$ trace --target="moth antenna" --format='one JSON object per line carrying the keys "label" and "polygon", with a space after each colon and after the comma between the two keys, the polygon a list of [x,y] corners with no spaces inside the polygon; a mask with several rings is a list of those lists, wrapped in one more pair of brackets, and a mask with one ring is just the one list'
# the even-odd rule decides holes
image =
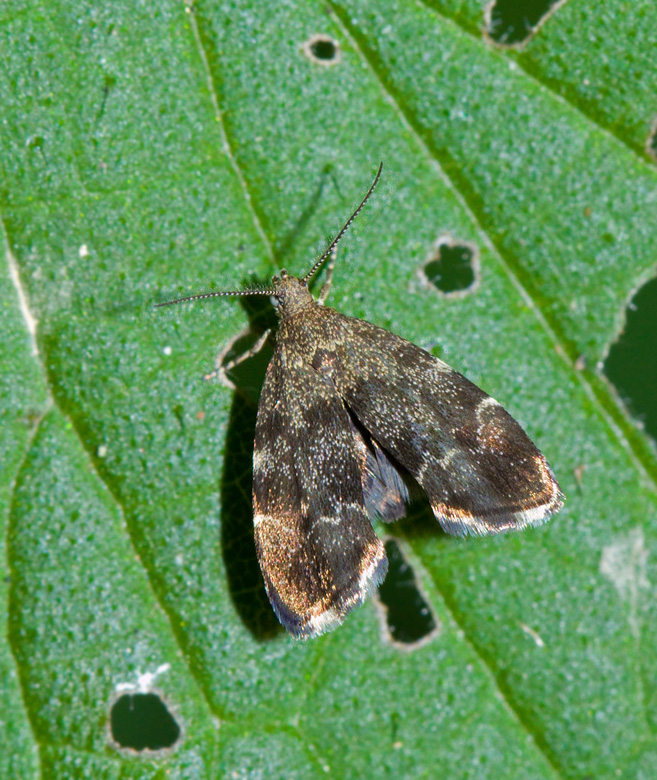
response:
{"label": "moth antenna", "polygon": [[368,191],[359,205],[352,214],[326,250],[315,263],[310,270],[300,281],[307,282],[319,269],[324,262],[331,254],[338,243],[349,228],[370,197],[378,182],[382,171],[383,163],[381,162],[375,177]]}
{"label": "moth antenna", "polygon": [[[331,254],[338,243],[347,231],[370,197],[380,179],[383,163],[381,162],[373,182],[359,205],[351,215],[329,246],[308,272],[300,281],[307,283]],[[221,291],[189,296],[156,304],[155,307],[162,307],[187,302],[202,300],[215,297],[258,295],[275,295],[275,289],[228,291]]]}
{"label": "moth antenna", "polygon": [[215,297],[236,296],[259,295],[275,295],[274,289],[248,289],[239,291],[221,291],[195,295],[181,298],[161,303],[155,304],[155,307],[161,307],[168,306],[185,302],[195,301]]}

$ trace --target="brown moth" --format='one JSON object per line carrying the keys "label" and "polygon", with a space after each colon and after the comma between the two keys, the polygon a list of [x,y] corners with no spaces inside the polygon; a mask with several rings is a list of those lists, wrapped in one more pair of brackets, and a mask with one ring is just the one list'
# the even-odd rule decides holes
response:
{"label": "brown moth", "polygon": [[[383,544],[373,530],[371,519],[390,521],[403,517],[413,486],[422,488],[442,529],[452,535],[487,535],[541,524],[561,508],[564,498],[545,458],[501,405],[449,366],[417,346],[373,324],[344,315],[323,305],[328,290],[335,247],[369,198],[381,175],[381,165],[367,194],[332,243],[302,279],[290,276],[283,270],[268,289],[209,293],[170,301],[159,306],[220,296],[269,295],[275,303],[279,321],[275,351],[268,368],[259,403],[253,458],[253,500],[255,543],[268,597],[282,625],[296,638],[311,638],[334,628],[384,580],[388,566]],[[331,256],[327,283],[316,301],[308,290],[308,282]]]}

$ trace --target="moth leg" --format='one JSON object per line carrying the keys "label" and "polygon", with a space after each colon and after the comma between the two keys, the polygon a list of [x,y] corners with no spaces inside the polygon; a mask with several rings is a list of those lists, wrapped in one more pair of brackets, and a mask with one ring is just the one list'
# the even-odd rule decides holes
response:
{"label": "moth leg", "polygon": [[258,339],[250,349],[235,358],[224,365],[221,365],[221,355],[216,361],[214,370],[203,377],[205,381],[217,378],[222,378],[228,372],[244,361],[256,355],[263,347],[267,339],[271,333],[271,328],[268,328]]}
{"label": "moth leg", "polygon": [[324,305],[325,302],[329,295],[332,283],[332,279],[337,251],[335,248],[330,256],[327,267],[326,278],[316,302],[320,305]]}

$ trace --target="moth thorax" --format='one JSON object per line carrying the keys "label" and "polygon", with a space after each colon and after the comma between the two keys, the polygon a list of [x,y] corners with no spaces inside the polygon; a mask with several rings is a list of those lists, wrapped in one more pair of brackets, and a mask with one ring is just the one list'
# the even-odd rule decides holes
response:
{"label": "moth thorax", "polygon": [[299,279],[282,273],[281,278],[274,277],[274,297],[278,303],[277,310],[280,317],[288,317],[297,313],[315,302],[309,291],[306,283]]}

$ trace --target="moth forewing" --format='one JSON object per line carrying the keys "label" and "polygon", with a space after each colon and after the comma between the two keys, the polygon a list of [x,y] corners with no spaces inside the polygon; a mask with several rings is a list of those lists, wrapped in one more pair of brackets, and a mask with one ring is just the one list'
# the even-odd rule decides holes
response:
{"label": "moth forewing", "polygon": [[331,381],[312,368],[296,348],[293,331],[281,323],[275,352],[267,372],[258,411],[254,450],[253,495],[256,547],[268,595],[281,623],[296,637],[307,638],[333,628],[383,580],[387,567],[383,545],[373,530],[365,508],[361,480],[361,472],[348,414]]}

